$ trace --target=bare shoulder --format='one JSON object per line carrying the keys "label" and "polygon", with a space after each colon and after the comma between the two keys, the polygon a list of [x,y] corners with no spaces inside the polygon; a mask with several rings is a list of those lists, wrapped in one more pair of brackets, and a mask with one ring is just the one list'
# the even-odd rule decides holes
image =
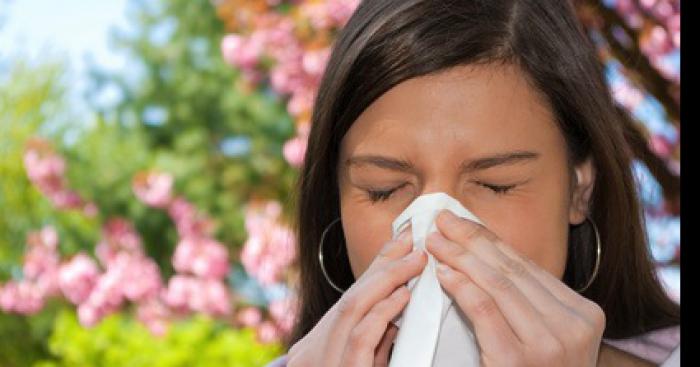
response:
{"label": "bare shoulder", "polygon": [[606,344],[602,344],[599,353],[597,367],[637,367],[656,366],[656,365],[646,360]]}

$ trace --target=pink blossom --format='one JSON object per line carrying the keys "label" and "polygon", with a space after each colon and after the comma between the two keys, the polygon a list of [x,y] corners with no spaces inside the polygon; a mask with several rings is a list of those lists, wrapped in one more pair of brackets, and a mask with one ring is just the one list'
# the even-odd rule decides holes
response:
{"label": "pink blossom", "polygon": [[340,28],[344,27],[347,22],[352,15],[359,4],[361,0],[330,0],[327,2],[328,12],[336,27]]}
{"label": "pink blossom", "polygon": [[162,287],[162,283],[160,271],[157,265],[151,258],[144,256],[135,256],[121,253],[116,260],[116,266],[120,268],[120,274],[123,282],[122,289],[124,296],[129,300],[138,302],[156,296]]}
{"label": "pink blossom", "polygon": [[49,272],[53,273],[57,269],[59,262],[59,256],[57,252],[58,235],[53,227],[48,226],[39,231],[31,232],[28,236],[27,241],[28,245],[28,249],[24,259],[23,273],[25,278],[31,280],[36,280],[43,274]]}
{"label": "pink blossom", "polygon": [[262,314],[259,308],[251,306],[248,306],[238,311],[236,315],[236,321],[244,327],[254,327],[260,324],[262,320]]}
{"label": "pink blossom", "polygon": [[[297,34],[297,24],[310,23],[314,31],[327,31],[334,28],[340,28],[345,24],[359,4],[359,0],[329,0],[321,2],[311,1],[301,2],[298,6],[299,11],[292,16],[275,12],[268,12],[252,14],[250,21],[252,31],[248,35],[232,34],[224,38],[221,45],[223,58],[232,65],[241,69],[246,79],[257,82],[262,81],[260,59],[264,55],[272,61],[267,72],[271,87],[282,96],[290,96],[288,103],[288,110],[292,116],[300,118],[309,112],[313,103],[313,99],[330,54],[330,47],[326,46],[321,48],[315,43],[308,51]],[[304,140],[301,138],[287,143],[287,155],[295,155],[292,161],[297,162]]]}
{"label": "pink blossom", "polygon": [[305,88],[301,88],[296,91],[292,93],[291,97],[288,102],[287,105],[288,112],[293,116],[298,116],[312,109],[314,97],[313,91],[309,90]]}
{"label": "pink blossom", "polygon": [[226,315],[230,313],[231,304],[230,295],[227,286],[221,281],[210,279],[200,279],[201,285],[200,285],[203,297],[194,297],[191,301],[192,308],[197,311],[206,313],[212,315]]}
{"label": "pink blossom", "polygon": [[272,87],[279,93],[285,95],[293,93],[295,91],[305,87],[307,81],[303,73],[302,60],[301,61],[302,54],[300,50],[286,58],[284,63],[277,64],[270,72],[270,82]]}
{"label": "pink blossom", "polygon": [[57,275],[60,260],[57,250],[58,237],[56,232],[51,226],[47,226],[40,230],[29,233],[27,237],[28,248],[24,257],[23,272],[23,281],[31,284],[33,290],[40,293],[41,298],[57,295],[59,294],[59,289]]}
{"label": "pink blossom", "polygon": [[177,196],[171,203],[168,208],[168,212],[175,224],[180,237],[202,237],[210,235],[214,229],[214,222],[202,214],[198,212],[194,206],[185,199]]}
{"label": "pink blossom", "polygon": [[0,307],[4,312],[9,313],[13,312],[25,315],[30,315],[38,312],[44,307],[44,293],[34,283],[23,281],[18,282],[10,281],[0,290]]}
{"label": "pink blossom", "polygon": [[94,325],[105,316],[117,311],[127,299],[136,302],[144,301],[157,296],[162,288],[162,284],[159,269],[153,260],[140,254],[121,251],[116,253],[110,261],[110,265],[104,273],[100,274],[88,297],[78,306],[78,313],[81,324],[88,326]]}
{"label": "pink blossom", "polygon": [[137,311],[137,319],[143,323],[144,323],[151,333],[158,336],[162,336],[166,334],[168,330],[170,320],[172,315],[168,307],[157,297],[154,297],[138,304]]}
{"label": "pink blossom", "polygon": [[635,110],[644,100],[644,96],[641,91],[636,88],[632,87],[628,82],[619,82],[612,85],[612,91],[615,99],[623,106],[628,110],[631,111]]}
{"label": "pink blossom", "polygon": [[675,48],[680,48],[680,42],[681,18],[679,12],[670,17],[667,22],[667,27],[671,33],[674,45]]}
{"label": "pink blossom", "polygon": [[249,38],[245,38],[239,35],[233,34],[225,35],[221,42],[221,50],[224,57],[225,61],[232,65],[237,66],[243,69],[251,69],[257,65],[262,54],[264,45],[263,44],[264,41],[260,35],[254,35]]}
{"label": "pink blossom", "polygon": [[212,239],[203,237],[188,237],[182,239],[177,246],[173,258],[173,265],[176,270],[181,273],[191,273],[200,277],[216,279],[221,279],[227,274],[229,269],[228,260],[228,251],[224,245]]}
{"label": "pink blossom", "polygon": [[83,209],[84,214],[89,217],[95,217],[97,214],[99,210],[95,203],[91,202],[88,202]]}
{"label": "pink blossom", "polygon": [[641,45],[643,51],[649,55],[660,54],[664,54],[672,51],[673,47],[671,40],[668,33],[665,28],[659,26],[655,26],[648,32],[644,33]]}
{"label": "pink blossom", "polygon": [[176,275],[170,278],[168,285],[163,296],[165,303],[174,310],[181,313],[191,311],[202,312],[211,315],[226,315],[230,313],[231,302],[229,292],[224,283],[218,280],[200,278],[184,275]]}
{"label": "pink blossom", "polygon": [[280,204],[275,202],[269,202],[260,207],[253,205],[246,209],[246,227],[250,235],[243,247],[240,257],[246,271],[257,279],[264,285],[274,284],[295,258],[295,238],[293,232],[288,228],[278,223]]}
{"label": "pink blossom", "polygon": [[307,51],[303,56],[302,63],[303,69],[307,74],[315,76],[320,78],[324,71],[330,55],[330,47],[324,47],[326,48],[315,50]]}
{"label": "pink blossom", "polygon": [[80,323],[85,326],[93,326],[104,317],[115,312],[120,308],[124,301],[124,295],[121,288],[123,279],[122,268],[116,267],[107,270],[105,273],[101,274],[92,290],[86,300],[78,306],[78,314]]}
{"label": "pink blossom", "polygon": [[59,286],[63,294],[68,300],[74,304],[79,304],[85,301],[89,295],[97,281],[99,274],[99,270],[95,261],[84,253],[80,252],[69,261],[61,265],[59,271]]}
{"label": "pink blossom", "polygon": [[286,334],[290,332],[293,327],[298,306],[298,301],[295,296],[291,296],[280,299],[274,300],[268,306],[270,314],[282,333]]}
{"label": "pink blossom", "polygon": [[64,159],[55,152],[49,142],[43,139],[35,138],[28,141],[26,147],[23,159],[26,172],[28,177],[35,187],[52,202],[53,205],[60,209],[77,209],[83,207],[85,204],[82,198],[75,192],[68,189],[66,183],[64,176],[66,166]]}
{"label": "pink blossom", "polygon": [[142,248],[141,239],[139,235],[131,222],[123,218],[112,218],[103,226],[102,233],[102,238],[96,248],[96,254],[103,266],[109,268],[120,252],[126,252],[135,255],[143,255],[144,253]]}
{"label": "pink blossom", "polygon": [[47,196],[57,208],[78,208],[82,207],[84,203],[82,199],[79,194],[73,191],[63,188],[63,189],[45,193]]}
{"label": "pink blossom", "polygon": [[60,259],[57,251],[58,235],[54,228],[50,226],[46,226],[40,230],[31,232],[27,236],[27,251],[24,257],[23,268],[23,277],[21,281],[9,281],[0,292],[0,307],[7,312],[14,312],[22,314],[34,314],[42,309],[46,298],[60,294],[57,275]]}
{"label": "pink blossom", "polygon": [[249,204],[245,212],[245,225],[246,231],[250,234],[257,234],[266,231],[268,225],[278,219],[282,212],[282,207],[280,203],[276,201],[267,201],[261,204],[257,203]]}
{"label": "pink blossom", "polygon": [[297,136],[285,142],[283,146],[283,155],[285,159],[291,166],[296,167],[300,167],[303,163],[307,147],[308,138],[304,137]]}
{"label": "pink blossom", "polygon": [[661,135],[652,135],[650,139],[650,146],[652,150],[662,157],[667,157],[672,153],[673,147],[673,143],[670,142]]}
{"label": "pink blossom", "polygon": [[170,203],[172,191],[173,181],[174,181],[172,175],[166,173],[150,172],[141,172],[134,176],[132,185],[135,195],[143,202],[149,206],[157,208],[164,208]]}
{"label": "pink blossom", "polygon": [[265,344],[272,343],[276,342],[280,340],[280,333],[279,329],[275,326],[273,322],[268,320],[260,324],[256,330],[257,331],[256,336],[258,341]]}
{"label": "pink blossom", "polygon": [[162,287],[159,269],[152,259],[136,254],[136,255],[120,251],[111,262],[107,271],[101,274],[86,299],[79,305],[78,312],[81,324],[88,326],[94,325],[105,316],[117,311],[127,299],[136,302],[148,300],[158,295]]}

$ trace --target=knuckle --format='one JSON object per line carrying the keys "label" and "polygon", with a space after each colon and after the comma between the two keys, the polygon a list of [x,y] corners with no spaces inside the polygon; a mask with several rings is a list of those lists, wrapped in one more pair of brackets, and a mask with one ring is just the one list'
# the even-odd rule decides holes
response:
{"label": "knuckle", "polygon": [[395,251],[393,250],[399,246],[400,246],[400,242],[397,240],[389,240],[384,244],[375,258],[375,262],[380,261],[386,260],[391,258],[391,253]]}
{"label": "knuckle", "polygon": [[528,275],[528,271],[525,265],[519,261],[515,259],[511,258],[505,255],[504,258],[502,268],[503,272],[512,276],[520,278],[526,277]]}
{"label": "knuckle", "polygon": [[354,293],[348,293],[342,297],[338,302],[337,308],[337,312],[340,317],[347,317],[352,315],[356,312],[359,307],[359,302],[356,296],[354,296]]}
{"label": "knuckle", "polygon": [[469,256],[469,252],[462,244],[450,243],[447,247],[444,252],[444,256],[451,258],[457,258],[461,262],[466,261],[466,257]]}
{"label": "knuckle", "polygon": [[568,320],[567,323],[565,332],[567,336],[567,343],[571,349],[578,350],[592,341],[595,336],[594,329],[590,323],[579,315],[575,315],[572,319]]}
{"label": "knuckle", "polygon": [[605,313],[603,309],[596,303],[590,300],[590,306],[593,325],[596,331],[600,331],[602,332],[605,328],[607,322]]}
{"label": "knuckle", "polygon": [[470,286],[473,286],[469,278],[465,276],[461,276],[455,280],[454,287],[457,292],[464,292],[468,291]]}
{"label": "knuckle", "polygon": [[581,320],[590,328],[593,333],[602,333],[605,328],[607,322],[605,313],[601,306],[595,302],[587,298],[583,298],[581,307],[579,311]]}
{"label": "knuckle", "polygon": [[471,281],[467,276],[458,272],[454,272],[446,277],[442,279],[441,283],[450,293],[457,294],[464,294],[471,293],[470,285]]}
{"label": "knuckle", "polygon": [[524,359],[521,353],[520,353],[511,349],[509,350],[502,351],[501,355],[502,361],[495,365],[502,366],[513,366],[515,367],[520,366],[524,366]]}
{"label": "knuckle", "polygon": [[450,258],[460,258],[464,257],[465,253],[465,249],[461,246],[449,245],[444,251],[444,256]]}
{"label": "knuckle", "polygon": [[478,317],[489,317],[493,315],[498,312],[498,308],[495,302],[488,296],[484,296],[474,301],[471,306],[473,313]]}
{"label": "knuckle", "polygon": [[354,351],[358,351],[366,347],[367,340],[364,329],[359,325],[352,330],[348,339],[348,345],[350,349]]}
{"label": "knuckle", "polygon": [[[410,297],[410,292],[406,286],[402,286],[395,294],[393,298],[397,301],[402,302],[408,300]],[[389,303],[386,305],[386,309],[391,308]]]}
{"label": "knuckle", "polygon": [[375,258],[375,262],[388,259],[389,257],[388,255],[391,249],[386,246],[382,248],[376,256]]}
{"label": "knuckle", "polygon": [[557,339],[552,337],[539,342],[535,352],[533,350],[533,358],[543,364],[550,364],[554,361],[560,361],[564,359],[565,351],[564,345]]}
{"label": "knuckle", "polygon": [[484,232],[482,227],[475,223],[470,223],[464,220],[464,225],[460,226],[460,232],[462,236],[468,240],[474,240],[479,238],[483,236],[483,232]]}
{"label": "knuckle", "polygon": [[497,290],[503,292],[510,292],[514,290],[515,286],[514,282],[508,278],[499,274],[494,274],[489,277],[489,284]]}

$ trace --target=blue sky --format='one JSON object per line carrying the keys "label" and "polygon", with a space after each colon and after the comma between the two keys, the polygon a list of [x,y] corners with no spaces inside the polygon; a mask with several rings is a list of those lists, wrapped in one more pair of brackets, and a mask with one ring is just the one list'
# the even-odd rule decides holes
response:
{"label": "blue sky", "polygon": [[85,87],[87,66],[91,63],[106,69],[115,70],[124,69],[127,63],[126,59],[112,49],[108,41],[110,30],[115,27],[124,30],[129,30],[126,14],[128,0],[0,0],[0,60],[5,62],[22,57],[38,63],[46,57],[66,59],[71,83],[69,90],[72,106],[78,111],[86,112],[81,95]]}

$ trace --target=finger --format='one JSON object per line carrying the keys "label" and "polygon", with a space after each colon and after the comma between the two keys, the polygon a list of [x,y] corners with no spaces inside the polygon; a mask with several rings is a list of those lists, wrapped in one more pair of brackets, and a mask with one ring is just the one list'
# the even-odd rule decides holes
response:
{"label": "finger", "polygon": [[332,321],[328,321],[332,326],[331,336],[336,341],[342,344],[346,341],[352,327],[357,324],[374,305],[389,296],[393,291],[421,273],[427,262],[427,256],[423,250],[418,249],[403,257],[393,261],[381,268],[366,276],[364,275],[350,287],[332,307]]}
{"label": "finger", "polygon": [[433,232],[429,236],[426,246],[436,259],[465,274],[471,279],[483,290],[492,297],[520,340],[526,344],[546,340],[551,334],[543,321],[543,317],[513,281],[481,260],[472,252],[465,249],[460,245],[444,238],[438,232]]}
{"label": "finger", "polygon": [[585,317],[594,324],[599,324],[601,321],[601,309],[596,303],[582,296],[549,272],[540,267],[534,262],[511,247],[497,242],[498,247],[503,254],[514,261],[517,261],[525,267],[530,275],[539,281],[539,283],[561,302]]}
{"label": "finger", "polygon": [[459,217],[448,211],[443,211],[438,216],[438,227],[446,239],[456,242],[466,249],[474,253],[481,259],[493,268],[507,276],[524,293],[539,312],[548,316],[544,319],[550,329],[565,333],[571,323],[578,323],[580,317],[591,318],[591,312],[587,309],[589,305],[563,283],[506,244],[496,235],[485,227],[475,222]]}
{"label": "finger", "polygon": [[492,232],[484,226],[472,221],[457,216],[447,210],[442,210],[436,218],[436,224],[441,233],[448,239],[463,244],[467,248],[476,252],[483,247],[479,246],[480,241],[469,241],[473,238],[483,237],[489,240],[504,254],[511,260],[516,261],[506,266],[506,270],[512,267],[514,274],[522,274],[523,270],[527,270],[544,287],[562,303],[572,308],[576,309],[581,303],[581,298],[579,294],[574,291],[555,276],[538,266],[530,259],[516,251],[514,248],[505,244]]}
{"label": "finger", "polygon": [[466,276],[450,268],[444,264],[439,264],[437,276],[445,290],[450,295],[472,323],[474,327],[474,333],[482,351],[483,363],[489,365],[515,365],[519,358],[518,354],[522,344],[506,320],[493,299]]}
{"label": "finger", "polygon": [[372,308],[352,330],[348,338],[344,354],[342,366],[370,366],[374,364],[375,356],[375,352],[388,326],[393,318],[399,314],[408,302],[410,293],[405,286],[401,286],[394,291],[389,297],[375,304]]}
{"label": "finger", "polygon": [[[545,320],[553,327],[559,325],[574,316],[575,308],[565,303],[548,289],[531,271],[533,263],[528,266],[524,257],[507,255],[504,251],[507,246],[498,237],[483,226],[469,220],[457,217],[448,212],[446,217],[442,219],[440,228],[445,239],[451,240],[477,255],[483,261],[506,276],[518,286],[524,294],[526,294],[537,310],[548,316]],[[452,220],[451,224],[444,223]],[[434,236],[441,236],[437,232]]]}
{"label": "finger", "polygon": [[387,242],[378,253],[368,268],[366,272],[370,272],[379,267],[393,260],[395,260],[410,253],[413,248],[412,243],[413,243],[410,229],[401,232],[393,239]]}
{"label": "finger", "polygon": [[384,367],[388,366],[389,359],[391,350],[393,346],[394,341],[398,332],[398,327],[392,323],[389,323],[389,325],[383,336],[377,349],[375,353],[374,367]]}

